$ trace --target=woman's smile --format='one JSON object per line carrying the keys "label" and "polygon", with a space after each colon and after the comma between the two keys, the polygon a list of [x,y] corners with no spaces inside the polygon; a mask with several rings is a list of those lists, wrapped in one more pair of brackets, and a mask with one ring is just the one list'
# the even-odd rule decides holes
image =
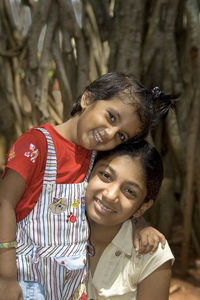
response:
{"label": "woman's smile", "polygon": [[95,198],[94,202],[94,206],[97,211],[98,212],[103,215],[107,215],[111,214],[116,213],[116,210],[112,209],[114,208],[111,208],[97,198]]}

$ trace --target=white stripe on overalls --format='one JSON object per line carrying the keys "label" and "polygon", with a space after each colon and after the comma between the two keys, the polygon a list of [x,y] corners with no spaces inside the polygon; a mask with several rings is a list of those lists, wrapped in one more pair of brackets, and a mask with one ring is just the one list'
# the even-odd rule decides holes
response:
{"label": "white stripe on overalls", "polygon": [[39,282],[45,288],[47,300],[78,299],[85,290],[84,282],[86,278],[87,272],[86,255],[87,249],[86,249],[89,232],[88,225],[85,215],[85,191],[87,184],[87,180],[93,164],[95,156],[95,152],[93,152],[88,173],[84,182],[73,184],[56,184],[57,166],[57,160],[54,145],[50,135],[44,128],[36,128],[42,131],[47,140],[48,147],[47,158],[41,195],[37,203],[29,215],[23,220],[17,224],[17,250],[18,280],[29,280]]}

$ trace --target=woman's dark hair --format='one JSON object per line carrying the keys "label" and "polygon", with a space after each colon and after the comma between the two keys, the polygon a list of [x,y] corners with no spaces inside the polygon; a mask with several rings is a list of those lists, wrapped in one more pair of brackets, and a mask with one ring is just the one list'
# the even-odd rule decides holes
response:
{"label": "woman's dark hair", "polygon": [[98,100],[108,100],[114,97],[118,97],[123,100],[128,101],[128,103],[134,105],[136,108],[139,116],[143,125],[141,133],[136,136],[133,140],[138,140],[142,139],[148,135],[149,129],[153,127],[158,124],[161,120],[165,118],[170,108],[173,107],[173,99],[176,99],[176,97],[170,95],[166,95],[157,87],[150,90],[147,89],[141,84],[131,75],[126,75],[122,73],[111,72],[101,76],[86,87],[82,94],[78,97],[74,104],[72,109],[71,116],[73,116],[82,110],[81,105],[81,98],[84,92],[87,92],[89,97],[95,101]]}
{"label": "woman's dark hair", "polygon": [[155,200],[159,191],[162,182],[163,176],[163,166],[161,157],[158,151],[150,144],[147,141],[143,140],[137,143],[134,143],[131,141],[126,142],[119,145],[115,148],[111,150],[107,151],[102,151],[98,152],[95,161],[95,165],[99,160],[117,156],[127,155],[134,159],[138,158],[140,159],[145,178],[147,190],[147,194],[143,202],[147,202],[151,199]]}

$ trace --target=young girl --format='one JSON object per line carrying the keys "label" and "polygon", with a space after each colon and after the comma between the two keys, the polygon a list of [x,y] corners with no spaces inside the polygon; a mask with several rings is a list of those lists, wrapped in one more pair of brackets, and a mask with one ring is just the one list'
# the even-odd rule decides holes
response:
{"label": "young girl", "polygon": [[173,256],[168,245],[163,249],[159,248],[154,254],[150,255],[138,256],[131,242],[132,232],[132,226],[131,217],[139,217],[152,206],[159,190],[162,181],[163,173],[162,162],[157,150],[145,141],[133,145],[130,142],[119,145],[116,149],[101,153],[98,156],[88,184],[86,195],[86,209],[91,231],[90,240],[94,248],[93,256],[90,256],[90,269],[88,287],[88,299],[99,300],[108,299],[118,300],[122,299],[153,300],[157,299],[162,300],[168,300],[171,271],[171,264],[173,260]]}
{"label": "young girl", "polygon": [[168,111],[172,104],[172,97],[166,96],[157,88],[148,91],[131,76],[115,73],[107,73],[89,85],[75,103],[72,113],[72,117],[65,123],[54,127],[49,124],[36,128],[31,129],[19,138],[8,153],[7,162],[0,190],[0,252],[0,299],[21,299],[22,293],[18,281],[22,282],[27,281],[38,283],[45,292],[45,299],[78,299],[85,294],[84,282],[86,274],[86,248],[88,237],[88,227],[84,213],[86,183],[93,163],[94,155],[93,150],[108,150],[132,138],[139,139],[146,136],[151,126],[157,123],[166,116]]}

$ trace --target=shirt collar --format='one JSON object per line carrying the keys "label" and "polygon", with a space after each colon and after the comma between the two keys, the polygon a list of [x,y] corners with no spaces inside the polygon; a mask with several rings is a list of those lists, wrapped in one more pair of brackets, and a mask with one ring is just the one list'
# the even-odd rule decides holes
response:
{"label": "shirt collar", "polygon": [[132,255],[133,243],[133,231],[132,224],[131,220],[128,220],[122,224],[122,226],[117,234],[114,238],[111,243],[118,249],[122,252],[123,252],[127,255],[130,256]]}

